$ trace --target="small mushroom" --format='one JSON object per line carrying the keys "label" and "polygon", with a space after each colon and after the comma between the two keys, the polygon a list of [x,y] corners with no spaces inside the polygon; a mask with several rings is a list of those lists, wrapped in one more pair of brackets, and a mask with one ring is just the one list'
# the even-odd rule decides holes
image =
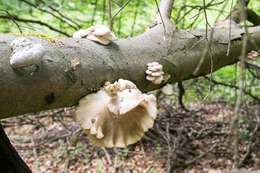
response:
{"label": "small mushroom", "polygon": [[73,38],[86,38],[93,41],[100,43],[104,45],[107,45],[113,41],[117,40],[117,38],[106,26],[102,25],[95,25],[97,26],[92,26],[89,28],[85,30],[80,30],[76,32],[73,34]]}
{"label": "small mushroom", "polygon": [[258,52],[253,50],[247,54],[246,61],[251,62],[249,63],[257,64],[258,57],[259,59],[260,57],[260,56]]}
{"label": "small mushroom", "polygon": [[108,147],[125,147],[136,142],[141,139],[145,132],[152,127],[157,114],[156,96],[144,94],[130,81],[119,79],[118,81],[112,84],[107,83],[104,88],[96,93],[88,95],[79,101],[79,104],[76,109],[76,119],[80,124],[83,129],[88,135],[89,139],[94,145]]}
{"label": "small mushroom", "polygon": [[150,81],[155,84],[161,84],[163,82],[164,78],[163,66],[157,62],[151,62],[153,63],[148,63],[147,66],[147,70],[144,72],[147,74],[146,79]]}

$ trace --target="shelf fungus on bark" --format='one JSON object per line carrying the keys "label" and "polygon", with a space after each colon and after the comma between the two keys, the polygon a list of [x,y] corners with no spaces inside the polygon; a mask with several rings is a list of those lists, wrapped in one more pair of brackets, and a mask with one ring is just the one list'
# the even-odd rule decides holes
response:
{"label": "shelf fungus on bark", "polygon": [[153,127],[154,120],[157,115],[157,105],[155,96],[144,94],[130,81],[119,79],[118,81],[112,84],[106,83],[103,89],[102,89],[96,93],[88,95],[79,101],[79,104],[76,109],[76,119],[80,124],[83,129],[88,135],[89,139],[94,145],[108,147],[125,147],[136,142],[141,139],[144,134],[148,129]]}
{"label": "shelf fungus on bark", "polygon": [[106,26],[102,25],[95,25],[97,26],[92,26],[89,28],[85,30],[80,30],[76,32],[73,34],[73,38],[86,38],[93,41],[100,43],[104,45],[107,45],[113,41],[116,41],[117,39],[117,38]]}
{"label": "shelf fungus on bark", "polygon": [[14,68],[24,67],[39,63],[42,59],[44,55],[46,50],[44,48],[40,43],[36,43],[33,41],[27,38],[23,37],[18,37],[12,41],[10,45],[13,51],[12,55],[10,58],[10,65]]}

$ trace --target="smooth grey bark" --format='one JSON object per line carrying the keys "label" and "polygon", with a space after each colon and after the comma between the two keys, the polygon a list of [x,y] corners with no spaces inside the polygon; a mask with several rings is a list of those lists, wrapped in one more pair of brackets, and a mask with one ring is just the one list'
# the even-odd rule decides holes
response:
{"label": "smooth grey bark", "polygon": [[[27,37],[41,44],[46,48],[46,52],[43,58],[39,64],[24,68],[14,69],[9,65],[9,58],[12,54],[12,50],[9,43],[18,36],[4,35],[0,33],[0,119],[8,117],[50,109],[68,106],[76,105],[79,99],[88,94],[101,88],[106,81],[114,81],[120,78],[131,80],[143,91],[150,91],[163,85],[158,86],[151,83],[145,79],[146,63],[154,61],[159,61],[163,66],[164,72],[170,74],[172,78],[167,82],[173,82],[185,80],[210,73],[211,69],[211,58],[213,62],[213,71],[230,64],[236,63],[241,52],[243,29],[232,30],[232,36],[230,54],[226,56],[228,41],[229,29],[215,30],[214,32],[210,50],[206,56],[197,74],[193,74],[202,56],[204,50],[209,43],[205,37],[205,31],[189,31],[177,30],[173,28],[167,34],[163,33],[163,29],[161,24],[158,25],[149,29],[141,35],[133,38],[121,39],[108,46],[104,46],[86,39],[57,39],[56,43],[51,43],[46,40],[33,37]],[[260,26],[249,29],[250,40],[248,44],[248,51],[253,50],[260,47]],[[75,58],[79,58],[81,64],[74,69],[70,62]]]}

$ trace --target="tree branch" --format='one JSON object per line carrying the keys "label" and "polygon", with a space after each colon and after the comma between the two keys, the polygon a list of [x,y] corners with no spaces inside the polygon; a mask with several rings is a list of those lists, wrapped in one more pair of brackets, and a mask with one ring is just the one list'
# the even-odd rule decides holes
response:
{"label": "tree branch", "polygon": [[0,18],[7,19],[9,19],[21,22],[29,23],[33,23],[41,25],[46,27],[49,28],[49,29],[59,33],[68,37],[70,37],[70,35],[65,32],[62,31],[56,28],[55,28],[52,26],[41,21],[36,20],[28,19],[19,18],[18,16],[2,15],[0,15]]}
{"label": "tree branch", "polygon": [[256,26],[260,25],[260,16],[258,15],[252,10],[248,8],[247,9],[246,13],[247,11],[247,20],[254,24],[254,26]]}
{"label": "tree branch", "polygon": [[20,0],[20,1],[25,3],[35,8],[35,9],[39,9],[38,10],[43,12],[49,14],[62,22],[66,23],[71,27],[76,30],[80,29],[77,27],[76,27],[68,22],[62,18],[51,12],[52,11],[45,10],[39,7],[35,4],[26,0]]}
{"label": "tree branch", "polygon": [[173,4],[174,0],[161,0],[159,10],[158,8],[158,13],[156,18],[156,22],[159,23],[165,23],[166,27],[171,26],[173,26],[172,22],[170,21],[172,9],[173,8]]}
{"label": "tree branch", "polygon": [[[181,30],[169,33],[167,39],[164,39],[162,25],[157,25],[141,35],[133,38],[121,39],[107,46],[101,45],[86,39],[74,39],[70,38],[58,40],[54,43],[34,37],[30,37],[29,39],[41,45],[45,51],[43,58],[40,63],[36,66],[14,69],[10,66],[9,57],[12,57],[12,50],[9,44],[18,37],[1,34],[0,37],[0,119],[27,113],[56,108],[75,105],[81,97],[98,90],[103,86],[106,81],[112,82],[121,78],[133,81],[142,91],[151,91],[164,85],[155,85],[146,80],[145,76],[146,64],[150,62],[156,61],[163,65],[164,73],[171,75],[169,82],[177,82],[207,74],[224,66],[237,62],[242,45],[241,36],[245,31],[242,29],[236,29],[232,30],[231,45],[229,56],[225,56],[228,43],[228,30],[222,30],[215,29],[211,47],[211,54],[207,54],[197,73],[193,74],[201,57],[207,43],[205,36],[205,31],[197,30],[188,32]],[[255,27],[249,30],[249,39],[253,39],[255,44],[248,42],[248,51],[254,50],[258,46],[260,46],[260,27]],[[72,62],[76,57],[81,64],[75,67]],[[212,70],[212,61],[214,65]]]}
{"label": "tree branch", "polygon": [[[245,10],[247,18],[246,20],[247,20],[254,24],[254,26],[256,26],[260,25],[260,16],[259,16],[252,10],[246,7],[248,5],[249,1],[250,0],[243,0],[242,2],[246,3],[245,4]],[[231,17],[231,19],[237,23],[240,23],[242,18],[241,19],[242,15],[243,11],[242,13],[240,6],[239,8],[239,2],[241,1],[237,1],[237,3],[234,8],[234,9],[231,14],[232,14]],[[227,17],[228,19],[230,16],[230,15]]]}

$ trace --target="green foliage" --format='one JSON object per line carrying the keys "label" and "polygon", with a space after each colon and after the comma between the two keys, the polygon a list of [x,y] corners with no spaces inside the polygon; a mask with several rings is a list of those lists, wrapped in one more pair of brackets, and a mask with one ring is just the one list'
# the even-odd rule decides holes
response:
{"label": "green foliage", "polygon": [[129,152],[127,148],[122,151],[118,153],[118,156],[122,158],[123,157],[124,158],[128,158],[129,154]]}
{"label": "green foliage", "polygon": [[157,144],[156,148],[157,154],[161,154],[164,150],[164,148],[159,144]]}
{"label": "green foliage", "polygon": [[158,173],[154,168],[150,168],[148,171],[148,173]]}
{"label": "green foliage", "polygon": [[96,166],[96,173],[103,173],[104,171],[103,164],[100,162],[98,162]]}
{"label": "green foliage", "polygon": [[[107,4],[107,0],[88,0],[84,1],[80,0],[71,1],[57,0],[45,0],[40,3],[36,0],[28,1],[36,5],[37,9],[19,0],[0,1],[0,9],[6,9],[11,15],[15,15],[23,19],[29,19],[41,21],[70,34],[71,35],[80,28],[87,28],[92,25],[100,24],[109,25],[108,19]],[[114,32],[121,38],[137,35],[145,31],[146,28],[153,23],[154,18],[157,12],[156,6],[154,0],[136,0],[130,2],[114,19]],[[206,21],[203,9],[203,1],[199,0],[174,0],[174,8],[172,12],[172,19],[174,23],[176,23],[179,28],[205,28]],[[216,1],[206,1],[206,5],[208,5],[207,11],[207,18],[210,25],[212,25],[216,19],[219,14],[221,20],[230,12],[231,6],[234,6],[236,2],[230,3],[233,1],[223,1],[220,0]],[[24,32],[27,33],[36,32],[56,36],[64,36],[45,27],[37,24],[18,22]],[[13,21],[5,19],[0,19],[0,33],[18,33],[19,31],[17,27]],[[112,14],[114,14],[128,1],[124,0],[116,0],[112,2]],[[260,13],[260,4],[255,1],[251,1],[249,7],[256,11],[258,13]],[[66,21],[59,20],[50,13],[62,18]],[[5,11],[0,10],[0,15],[7,15]],[[61,17],[60,14],[61,14],[68,18]],[[46,11],[51,12],[46,14]],[[44,10],[44,12],[38,9]]]}
{"label": "green foliage", "polygon": [[[73,29],[69,24],[76,26],[73,22],[77,23],[82,28],[87,28],[93,25],[100,24],[109,25],[108,20],[107,4],[105,0],[93,0],[83,1],[79,0],[73,1],[55,0],[51,1],[47,0],[44,0],[44,3],[37,4],[37,7],[50,12],[58,16],[60,15],[50,8],[55,8],[58,12],[71,19],[72,21],[65,19],[66,22],[62,22],[50,14],[43,12],[24,3],[18,0],[0,1],[0,9],[4,9],[8,11],[11,15],[15,15],[19,17],[19,18],[36,20],[44,22],[52,26],[68,33],[71,35],[79,28]],[[154,16],[156,15],[156,10],[155,5],[153,0],[139,0],[137,1],[132,1],[127,5],[125,9],[121,11],[119,15],[114,18],[114,31],[118,36],[122,38],[139,34],[143,32],[147,27],[153,23]],[[39,33],[49,33],[47,35],[64,36],[60,34],[51,30],[46,27],[37,24],[27,23],[18,22],[22,29],[26,33],[36,32]],[[0,33],[20,33],[14,22],[10,20],[0,18]],[[120,9],[120,5],[124,4],[127,1],[113,1],[112,5],[112,14],[114,14]],[[7,15],[5,11],[0,11],[0,15]],[[36,1],[29,1],[32,2],[36,4]]]}

